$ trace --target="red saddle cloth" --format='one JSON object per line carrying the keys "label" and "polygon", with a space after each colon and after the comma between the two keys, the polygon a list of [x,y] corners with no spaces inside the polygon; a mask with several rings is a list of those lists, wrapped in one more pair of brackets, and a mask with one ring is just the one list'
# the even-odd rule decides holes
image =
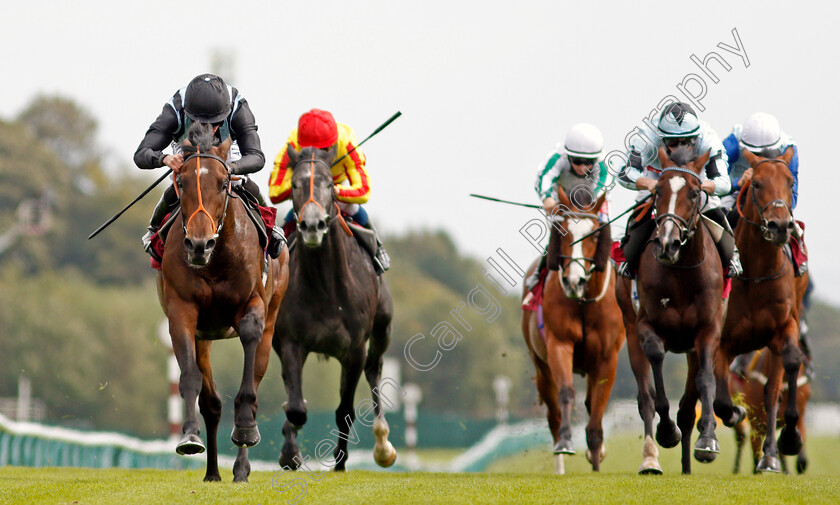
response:
{"label": "red saddle cloth", "polygon": [[537,311],[541,308],[543,299],[543,287],[548,271],[545,267],[540,273],[538,282],[535,287],[531,291],[532,297],[528,304],[522,306],[522,309],[526,311]]}

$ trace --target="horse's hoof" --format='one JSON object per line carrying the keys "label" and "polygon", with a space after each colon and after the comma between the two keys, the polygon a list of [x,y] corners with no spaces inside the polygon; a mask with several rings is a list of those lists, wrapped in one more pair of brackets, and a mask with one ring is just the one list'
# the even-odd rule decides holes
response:
{"label": "horse's hoof", "polygon": [[709,437],[702,437],[695,443],[695,449],[694,456],[697,461],[703,463],[709,463],[715,460],[716,456],[720,453],[720,447],[718,442],[715,438]]}
{"label": "horse's hoof", "polygon": [[199,436],[195,434],[185,434],[178,443],[176,447],[176,453],[182,455],[202,454],[206,449],[204,444]]}
{"label": "horse's hoof", "polygon": [[777,441],[777,446],[781,454],[790,456],[799,454],[803,445],[801,435],[796,429],[788,430],[787,428],[783,428]]}
{"label": "horse's hoof", "polygon": [[764,472],[781,473],[781,464],[779,458],[765,455],[761,459],[758,464],[756,468],[756,472]]}
{"label": "horse's hoof", "polygon": [[656,436],[656,440],[659,445],[664,448],[672,448],[677,446],[681,441],[681,431],[669,418],[668,422],[660,421],[657,426]]}
{"label": "horse's hoof", "polygon": [[[606,456],[606,452],[605,447],[603,444],[601,447],[600,453],[600,457],[599,461],[603,462]],[[585,454],[586,458],[589,463],[592,463],[592,454],[591,450],[587,449]]]}
{"label": "horse's hoof", "polygon": [[379,451],[374,450],[374,457],[375,461],[380,467],[387,468],[394,464],[397,458],[397,452],[394,448],[392,444],[388,442],[383,450]]}
{"label": "horse's hoof", "polygon": [[657,460],[652,458],[649,458],[644,460],[638,471],[638,474],[643,475],[662,475],[663,471],[660,465]]}
{"label": "horse's hoof", "polygon": [[300,452],[296,447],[293,449],[287,449],[286,445],[284,445],[279,458],[279,464],[282,468],[294,471],[298,469],[302,461],[302,456]]}
{"label": "horse's hoof", "polygon": [[261,439],[258,427],[256,426],[249,428],[234,427],[231,433],[231,441],[238,447],[252,447],[258,444]]}
{"label": "horse's hoof", "polygon": [[728,423],[725,422],[724,425],[728,427],[733,427],[738,424],[742,422],[746,417],[747,413],[745,408],[741,406],[734,406],[733,410],[733,414]]}
{"label": "horse's hoof", "polygon": [[802,457],[798,457],[800,458],[797,458],[796,466],[796,470],[798,474],[804,474],[806,470],[808,465],[808,461],[807,458]]}
{"label": "horse's hoof", "polygon": [[565,439],[560,439],[555,445],[553,451],[553,455],[564,454],[573,455],[577,453],[576,452],[572,444],[571,440]]}
{"label": "horse's hoof", "polygon": [[219,474],[214,474],[216,475],[206,475],[203,480],[206,482],[219,482],[222,480]]}

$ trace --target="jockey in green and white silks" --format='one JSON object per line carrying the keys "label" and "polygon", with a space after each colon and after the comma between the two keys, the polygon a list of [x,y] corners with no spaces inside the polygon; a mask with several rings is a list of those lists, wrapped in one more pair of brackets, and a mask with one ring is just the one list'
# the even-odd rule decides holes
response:
{"label": "jockey in green and white silks", "polygon": [[[721,198],[732,190],[727,168],[727,153],[719,137],[709,124],[699,119],[690,105],[680,102],[674,102],[665,107],[654,130],[647,125],[631,138],[627,164],[620,174],[618,181],[625,188],[639,191],[637,202],[653,191],[662,169],[658,155],[659,148],[663,146],[669,155],[687,162],[708,151],[711,156],[699,175],[702,189],[708,196],[701,213],[718,224],[728,233],[722,234],[718,247],[724,266],[729,265],[727,276],[740,275],[741,268],[732,233],[721,205]],[[645,210],[644,217],[635,212],[628,221],[628,230],[620,244],[628,262],[616,265],[618,273],[632,279],[645,244],[656,225],[650,218],[651,207]]]}
{"label": "jockey in green and white silks", "polygon": [[[608,188],[612,181],[602,157],[604,143],[602,134],[596,126],[586,123],[581,123],[573,126],[567,134],[562,144],[558,143],[555,150],[551,151],[538,171],[534,188],[550,221],[559,199],[558,188],[562,188],[567,197],[583,208],[590,201],[594,202],[598,194]],[[536,286],[540,272],[549,264],[545,253],[537,269],[525,282],[529,290]],[[600,222],[609,221],[609,202],[607,198],[600,209],[593,209],[598,215]],[[574,188],[585,185],[587,196],[586,201],[578,203],[578,197]]]}

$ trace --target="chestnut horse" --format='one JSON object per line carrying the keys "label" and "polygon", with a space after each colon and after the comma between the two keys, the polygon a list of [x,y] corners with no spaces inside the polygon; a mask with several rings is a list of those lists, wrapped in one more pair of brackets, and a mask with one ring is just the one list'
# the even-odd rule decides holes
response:
{"label": "chestnut horse", "polygon": [[278,315],[273,346],[281,360],[288,401],[284,407],[287,420],[283,425],[284,443],[279,460],[282,467],[296,470],[303,462],[296,441],[297,431],[307,422],[306,408],[303,397],[301,372],[308,353],[317,353],[334,357],[341,363],[340,403],[336,411],[336,424],[339,430],[333,460],[321,463],[340,471],[345,470],[348,437],[355,421],[354,394],[363,369],[373,397],[373,418],[360,418],[360,422],[372,427],[375,435],[374,458],[379,466],[388,467],[394,463],[397,453],[387,438],[389,429],[381,408],[382,399],[378,395],[384,353],[389,343],[393,305],[387,284],[375,271],[369,255],[356,239],[338,209],[330,166],[335,157],[335,147],[327,151],[306,146],[298,153],[290,143],[287,150],[292,178],[292,201],[297,227],[295,242],[291,252],[289,289]]}
{"label": "chestnut horse", "polygon": [[[700,212],[707,199],[701,188],[700,173],[709,158],[709,152],[679,168],[660,147],[659,158],[663,169],[655,187],[653,204],[655,211],[656,230],[644,249],[638,270],[638,314],[631,300],[631,280],[623,279],[617,285],[618,301],[623,313],[631,366],[637,382],[639,412],[644,422],[645,436],[642,464],[638,473],[663,473],[658,461],[658,451],[652,439],[654,410],[660,417],[655,439],[662,447],[671,448],[682,442],[682,473],[689,474],[691,466],[690,447],[698,397],[702,405],[700,419],[697,426],[701,434],[695,446],[694,458],[702,462],[713,462],[720,449],[714,431],[716,423],[713,415],[714,385],[713,367],[726,306],[722,299],[724,280],[720,257],[710,232]],[[669,416],[669,403],[664,389],[663,364],[666,351],[687,354],[688,370],[685,389],[679,405],[676,425]],[[652,367],[654,385],[649,381]]]}
{"label": "chestnut horse", "polygon": [[[771,366],[770,352],[765,348],[754,353],[746,370],[746,379],[732,376],[729,380],[734,380],[733,389],[736,396],[740,395],[743,402],[746,406],[747,416],[743,421],[735,425],[734,429],[736,436],[736,455],[733,473],[738,473],[742,451],[747,434],[749,431],[754,464],[754,473],[758,473],[758,465],[761,454],[761,445],[767,433],[767,420],[764,408],[764,389],[768,381],[768,377],[772,375]],[[803,447],[797,455],[796,466],[797,473],[803,474],[807,467],[808,461],[804,445],[805,435],[805,412],[807,402],[810,397],[810,384],[803,364],[798,377],[798,409],[802,414],[799,418],[797,427],[803,435]],[[784,383],[780,396],[780,411],[785,409],[787,399],[785,392],[787,387]],[[779,458],[783,471],[787,474],[787,468],[784,458]],[[783,416],[777,416],[777,422],[779,426],[784,426],[784,420]]]}
{"label": "chestnut horse", "polygon": [[181,201],[180,215],[169,233],[157,282],[159,300],[168,320],[173,349],[181,370],[179,389],[185,408],[183,434],[175,450],[180,454],[197,454],[205,451],[195,411],[196,398],[206,425],[208,454],[205,481],[220,481],[217,454],[217,433],[222,403],[213,380],[210,363],[210,348],[213,340],[239,336],[245,355],[241,385],[235,400],[235,426],[231,434],[231,441],[240,448],[234,466],[234,482],[246,482],[250,471],[247,448],[261,441],[256,421],[258,386],[266,371],[276,315],[288,283],[288,253],[284,252],[277,260],[268,260],[260,246],[256,228],[249,218],[243,202],[231,192],[231,177],[225,161],[231,140],[215,146],[213,126],[196,123],[190,128],[183,150],[187,157],[175,181]]}
{"label": "chestnut horse", "polygon": [[744,415],[743,410],[733,406],[729,386],[729,365],[736,355],[768,347],[772,353],[770,371],[764,391],[764,403],[768,422],[767,433],[774,435],[783,373],[787,380],[787,402],[784,412],[785,424],[777,443],[773,435],[767,437],[763,445],[764,455],[758,463],[757,471],[780,472],[779,454],[792,455],[799,453],[802,445],[801,435],[797,429],[799,415],[796,383],[804,357],[799,346],[799,313],[809,276],[794,277],[794,268],[782,248],[789,241],[795,226],[791,208],[793,180],[788,165],[793,155],[793,148],[789,148],[781,157],[767,159],[744,149],[743,153],[753,169],[751,181],[740,192],[736,207],[741,216],[735,230],[735,242],[740,251],[744,275],[733,280],[729,314],[726,319],[715,367],[717,386],[715,413],[728,427],[736,424]]}
{"label": "chestnut horse", "polygon": [[[601,423],[616,375],[618,353],[625,339],[620,310],[615,299],[615,274],[608,257],[608,247],[611,241],[608,226],[594,234],[589,234],[601,224],[596,213],[603,203],[607,193],[602,194],[594,205],[585,209],[573,205],[561,187],[559,193],[560,208],[570,210],[554,216],[548,254],[557,254],[557,258],[549,259],[549,264],[559,260],[558,270],[550,270],[543,289],[543,307],[545,334],[543,339],[538,328],[537,311],[523,311],[521,323],[525,341],[536,370],[536,383],[541,400],[547,405],[547,417],[553,439],[557,473],[563,474],[562,454],[576,454],[571,441],[571,416],[575,394],[572,374],[576,372],[587,377],[586,409],[590,417],[586,427],[587,457],[594,471],[600,471],[600,463],[606,454]],[[529,269],[536,268],[537,261]]]}

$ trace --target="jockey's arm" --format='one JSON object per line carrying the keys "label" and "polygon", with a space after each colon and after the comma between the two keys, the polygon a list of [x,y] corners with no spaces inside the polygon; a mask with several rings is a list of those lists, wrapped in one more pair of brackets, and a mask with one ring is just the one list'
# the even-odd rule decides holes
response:
{"label": "jockey's arm", "polygon": [[[646,177],[642,177],[643,170],[641,158],[641,153],[634,148],[628,154],[628,162],[619,174],[618,181],[623,187],[632,190],[636,190],[649,189],[647,180],[654,180]],[[637,179],[646,179],[642,181],[643,188],[637,184]]]}
{"label": "jockey's arm", "polygon": [[137,166],[142,169],[152,169],[164,166],[163,159],[165,155],[162,151],[172,142],[173,137],[178,129],[178,119],[174,110],[167,103],[158,117],[150,126],[138,147],[134,155],[134,161]]}
{"label": "jockey's arm", "polygon": [[560,175],[560,162],[561,154],[555,151],[553,151],[548,154],[546,162],[539,169],[535,183],[534,188],[541,202],[545,202],[549,199],[556,201],[558,196],[556,192],[557,182]]}
{"label": "jockey's arm", "polygon": [[289,159],[287,155],[287,151],[289,143],[295,143],[296,137],[294,131],[275,158],[272,172],[269,179],[269,197],[272,203],[278,204],[290,198],[291,194],[291,179],[292,171],[288,169]]}
{"label": "jockey's arm", "polygon": [[350,184],[349,186],[335,185],[336,199],[342,202],[349,203],[364,204],[369,200],[370,194],[370,184],[368,175],[365,166],[365,155],[357,148],[349,152],[353,147],[353,143],[348,143],[346,147],[348,154],[341,162],[347,179]]}
{"label": "jockey's arm", "polygon": [[706,174],[708,181],[714,182],[714,188],[710,194],[717,196],[725,196],[731,192],[732,187],[726,163],[726,157],[725,153],[722,149],[712,153],[705,167]]}
{"label": "jockey's arm", "polygon": [[233,174],[240,175],[254,173],[262,169],[265,164],[265,157],[261,149],[261,145],[254,116],[249,107],[246,100],[242,99],[237,110],[230,120],[232,134],[238,145],[242,158],[230,164]]}

